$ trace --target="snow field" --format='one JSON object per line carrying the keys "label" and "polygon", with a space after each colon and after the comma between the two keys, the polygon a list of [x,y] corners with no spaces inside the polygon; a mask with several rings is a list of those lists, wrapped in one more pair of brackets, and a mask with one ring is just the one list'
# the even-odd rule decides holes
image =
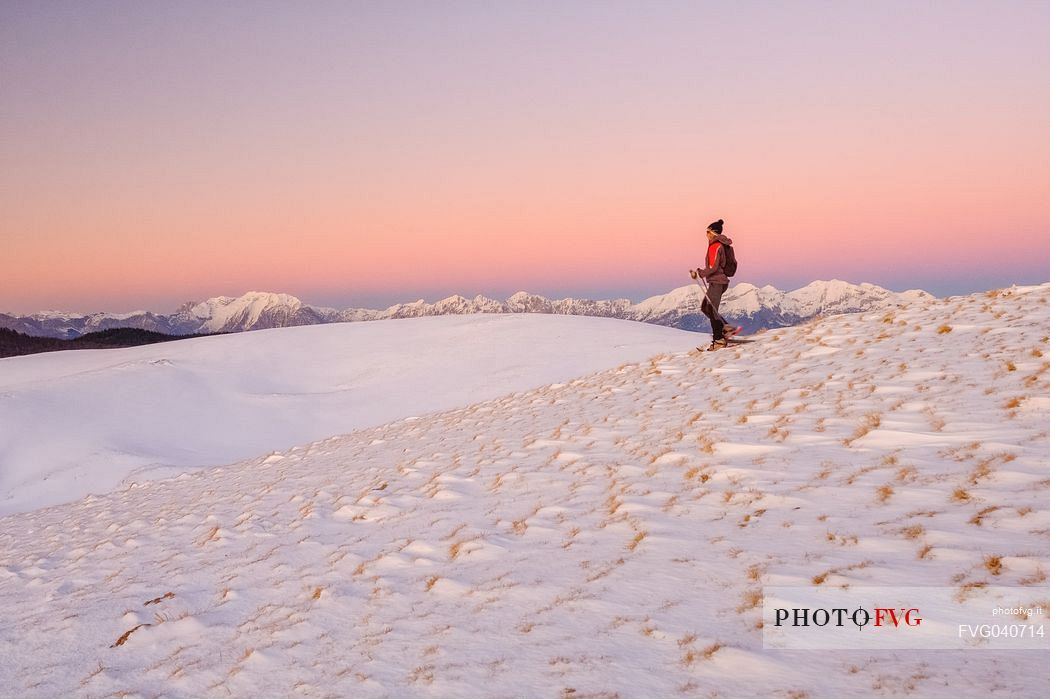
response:
{"label": "snow field", "polygon": [[125,483],[174,476],[195,468],[228,463],[409,416],[449,409],[643,358],[668,349],[689,349],[698,341],[695,333],[609,319],[507,315],[430,318],[276,329],[115,350],[71,351],[0,360],[0,515],[27,511],[113,490]]}
{"label": "snow field", "polygon": [[763,650],[761,626],[762,585],[954,585],[962,595],[985,584],[1045,588],[1050,561],[1049,473],[1050,284],[829,319],[763,335],[757,343],[714,353],[674,353],[421,418],[402,420],[261,457],[0,520],[0,600],[7,611],[0,633],[0,685],[21,696],[480,696],[631,697],[686,696],[822,697],[901,695],[956,698],[962,688],[985,696],[1044,697],[1043,652],[799,652]]}

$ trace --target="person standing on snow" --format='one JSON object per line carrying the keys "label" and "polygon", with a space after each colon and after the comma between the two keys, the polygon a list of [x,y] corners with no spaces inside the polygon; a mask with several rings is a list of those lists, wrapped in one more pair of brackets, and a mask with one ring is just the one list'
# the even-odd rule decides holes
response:
{"label": "person standing on snow", "polygon": [[690,274],[694,279],[699,278],[706,281],[707,286],[701,310],[710,320],[713,340],[708,350],[717,350],[727,346],[727,339],[738,332],[740,329],[728,323],[719,313],[720,301],[729,284],[729,277],[726,273],[726,246],[732,245],[732,240],[722,234],[724,221],[720,219],[708,225],[706,232],[708,245],[704,269],[690,270]]}

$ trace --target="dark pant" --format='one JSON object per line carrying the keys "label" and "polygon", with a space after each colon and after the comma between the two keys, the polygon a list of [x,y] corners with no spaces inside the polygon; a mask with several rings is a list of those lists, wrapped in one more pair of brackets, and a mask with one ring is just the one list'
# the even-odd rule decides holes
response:
{"label": "dark pant", "polygon": [[724,331],[727,324],[723,317],[719,314],[718,309],[722,296],[729,284],[712,283],[708,285],[707,293],[702,303],[701,309],[704,315],[708,317],[711,323],[713,340],[719,340],[724,338]]}

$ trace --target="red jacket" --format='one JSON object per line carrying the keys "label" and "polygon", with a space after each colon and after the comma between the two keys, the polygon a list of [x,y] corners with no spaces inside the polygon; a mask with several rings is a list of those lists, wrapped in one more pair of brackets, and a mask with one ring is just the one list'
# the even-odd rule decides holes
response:
{"label": "red jacket", "polygon": [[709,244],[705,261],[705,268],[698,271],[700,277],[706,279],[709,283],[722,284],[729,284],[729,277],[724,273],[725,257],[723,245],[732,245],[731,239],[719,233]]}

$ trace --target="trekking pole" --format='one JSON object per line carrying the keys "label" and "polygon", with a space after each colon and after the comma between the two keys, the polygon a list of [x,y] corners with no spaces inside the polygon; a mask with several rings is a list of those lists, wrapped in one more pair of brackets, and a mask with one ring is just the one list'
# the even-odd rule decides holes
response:
{"label": "trekking pole", "polygon": [[706,280],[697,273],[697,270],[690,270],[690,274],[702,291],[704,296],[712,307],[715,307],[709,296]]}
{"label": "trekking pole", "polygon": [[737,326],[732,326],[724,319],[716,306],[711,299],[708,292],[709,287],[705,279],[698,274],[698,270],[690,270],[690,274],[701,289],[714,314],[721,319],[724,327],[735,327]]}

